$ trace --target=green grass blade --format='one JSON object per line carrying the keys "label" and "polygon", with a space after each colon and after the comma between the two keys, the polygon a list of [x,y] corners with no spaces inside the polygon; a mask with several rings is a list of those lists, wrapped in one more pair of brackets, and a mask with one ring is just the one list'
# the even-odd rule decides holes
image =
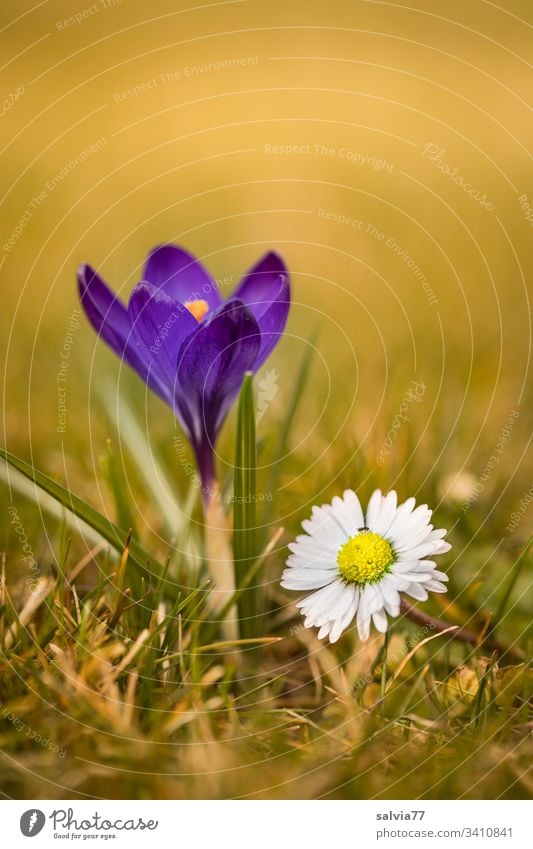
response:
{"label": "green grass blade", "polygon": [[[255,408],[251,373],[246,373],[239,398],[234,476],[234,499],[233,512],[234,522],[233,545],[235,573],[235,587],[240,587],[256,556],[256,461]],[[238,603],[239,618],[241,623],[241,637],[253,636],[254,623],[253,619],[258,613],[258,594],[255,588],[249,587],[241,596]]]}
{"label": "green grass blade", "polygon": [[[30,480],[39,488],[51,496],[66,509],[85,522],[92,528],[117,551],[122,552],[126,546],[128,539],[128,531],[120,528],[81,499],[21,459],[0,448],[0,457]],[[163,567],[155,559],[135,541],[131,540],[129,550],[129,560],[141,574],[145,572],[154,575],[159,575]]]}
{"label": "green grass blade", "polygon": [[[100,534],[84,521],[70,512],[65,510],[60,503],[43,490],[37,489],[31,480],[6,462],[0,462],[0,482],[4,483],[9,490],[10,494],[14,491],[26,499],[33,502],[40,512],[46,513],[59,523],[63,521],[91,547],[97,546],[104,541]],[[119,559],[120,555],[113,550],[113,559]]]}

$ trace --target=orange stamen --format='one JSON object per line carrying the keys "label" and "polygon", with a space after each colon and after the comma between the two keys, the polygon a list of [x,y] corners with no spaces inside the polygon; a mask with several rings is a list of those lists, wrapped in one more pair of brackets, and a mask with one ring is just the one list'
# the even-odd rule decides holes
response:
{"label": "orange stamen", "polygon": [[197,300],[187,301],[184,305],[194,317],[198,321],[196,322],[201,322],[205,315],[208,311],[209,307],[207,302],[201,298]]}

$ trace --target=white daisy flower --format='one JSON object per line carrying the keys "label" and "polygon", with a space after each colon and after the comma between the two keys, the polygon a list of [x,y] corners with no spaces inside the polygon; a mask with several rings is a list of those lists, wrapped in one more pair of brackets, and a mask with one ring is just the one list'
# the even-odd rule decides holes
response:
{"label": "white daisy flower", "polygon": [[396,491],[391,491],[385,497],[378,489],[371,495],[365,518],[357,495],[351,490],[346,490],[342,498],[335,496],[331,504],[313,507],[311,518],[302,522],[304,533],[288,546],[291,551],[281,583],[284,588],[297,591],[316,590],[297,603],[305,618],[305,627],[319,627],[318,638],[328,636],[331,643],[335,642],[356,616],[360,640],[369,639],[371,619],[379,632],[386,632],[388,624],[387,615],[398,616],[400,611],[400,592],[420,601],[428,599],[428,591],[446,592],[447,575],[437,570],[434,562],[428,558],[448,551],[452,546],[443,539],[447,530],[435,530],[430,523],[432,512],[425,504],[415,508],[415,499],[411,497],[398,506]]}

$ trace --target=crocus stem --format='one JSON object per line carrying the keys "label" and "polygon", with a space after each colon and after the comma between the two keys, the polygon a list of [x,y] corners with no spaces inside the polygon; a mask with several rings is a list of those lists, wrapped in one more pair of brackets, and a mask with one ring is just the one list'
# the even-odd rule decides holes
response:
{"label": "crocus stem", "polygon": [[[454,632],[449,631],[448,636],[462,642],[476,647],[482,645],[490,651],[496,651],[500,655],[507,655],[523,661],[522,653],[514,647],[506,647],[497,641],[491,638],[484,640],[482,635],[474,631],[460,627],[458,627]],[[450,624],[444,621],[431,616],[402,600],[401,605],[402,612],[410,619],[416,623],[421,625],[428,626],[435,632],[442,632],[450,628]]]}
{"label": "crocus stem", "polygon": [[[227,518],[224,513],[217,482],[214,483],[206,504],[204,500],[205,547],[207,566],[212,583],[212,590],[208,604],[216,614],[225,608],[227,601],[235,594],[235,587],[233,569],[233,556],[230,543],[230,532]],[[226,640],[238,640],[237,610],[234,606],[227,614],[221,625],[221,630]]]}
{"label": "crocus stem", "polygon": [[201,481],[202,497],[204,513],[208,510],[214,498],[219,496],[219,488],[217,482],[214,460],[214,455],[211,446],[201,447],[196,451],[196,458]]}
{"label": "crocus stem", "polygon": [[[198,469],[200,474],[204,517],[205,549],[207,565],[212,584],[212,589],[208,604],[216,613],[225,606],[228,596],[232,596],[235,590],[233,572],[233,560],[229,537],[229,531],[224,513],[219,485],[216,476],[213,450],[209,444],[205,445],[201,444],[195,450]],[[224,638],[228,640],[237,640],[238,636],[236,609],[229,611],[229,618],[220,624]]]}

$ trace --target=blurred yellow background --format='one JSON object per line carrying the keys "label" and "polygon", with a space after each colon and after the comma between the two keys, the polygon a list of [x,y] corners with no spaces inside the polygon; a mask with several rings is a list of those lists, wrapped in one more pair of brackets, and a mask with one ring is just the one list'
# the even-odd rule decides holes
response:
{"label": "blurred yellow background", "polygon": [[[177,242],[199,256],[228,293],[241,275],[268,249],[279,250],[291,269],[295,299],[287,334],[271,361],[280,374],[278,404],[285,404],[297,364],[316,325],[321,326],[314,377],[301,427],[331,439],[381,442],[391,423],[382,405],[394,410],[413,379],[426,383],[423,412],[412,411],[418,438],[426,440],[441,472],[466,466],[480,472],[490,451],[511,409],[525,410],[530,324],[527,285],[532,265],[533,187],[531,177],[531,66],[527,63],[532,20],[530,2],[380,2],[373,0],[262,3],[254,0],[190,4],[156,0],[97,0],[93,2],[4,2],[0,15],[4,43],[2,137],[1,329],[6,367],[4,402],[7,448],[25,457],[32,451],[42,467],[58,472],[60,451],[79,460],[92,438],[100,451],[97,408],[88,415],[95,382],[117,374],[117,365],[81,316],[73,334],[67,380],[67,433],[58,432],[57,372],[76,301],[75,272],[81,261],[89,261],[125,299],[139,277],[146,252],[158,242]],[[509,452],[513,469],[521,464],[528,431],[527,416],[521,416]],[[169,431],[172,416],[153,398],[154,428]],[[145,388],[131,381],[140,397]],[[93,483],[83,482],[89,498]]]}

